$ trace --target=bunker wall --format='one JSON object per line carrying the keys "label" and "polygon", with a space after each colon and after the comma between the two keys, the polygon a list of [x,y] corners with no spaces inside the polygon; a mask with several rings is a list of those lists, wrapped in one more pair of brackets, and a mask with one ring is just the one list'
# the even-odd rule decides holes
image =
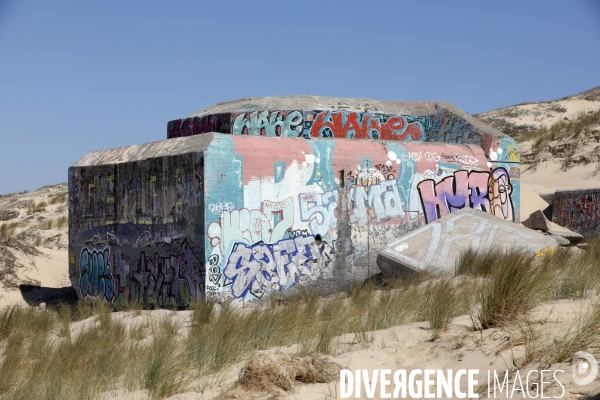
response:
{"label": "bunker wall", "polygon": [[96,297],[114,303],[139,302],[152,303],[162,307],[184,306],[203,296],[205,275],[204,239],[203,152],[195,152],[158,156],[162,152],[168,154],[167,146],[159,146],[150,159],[140,155],[140,148],[147,149],[157,144],[104,151],[100,155],[91,153],[79,163],[69,169],[69,274],[73,285],[81,298]]}
{"label": "bunker wall", "polygon": [[400,114],[381,111],[374,111],[368,108],[355,110],[341,109],[316,110],[312,109],[234,111],[215,113],[209,111],[181,119],[170,121],[167,125],[167,138],[185,137],[204,133],[213,132],[255,136],[354,139],[418,141],[479,145],[490,160],[504,162],[519,162],[520,156],[518,145],[514,140],[453,106],[445,103],[408,103],[408,107],[400,107],[398,111],[417,110],[418,114]]}
{"label": "bunker wall", "polygon": [[328,292],[344,288],[351,281],[361,281],[380,272],[375,261],[378,251],[401,235],[465,207],[481,210],[508,221],[519,222],[520,184],[518,163],[490,161],[479,146],[442,143],[333,139],[306,140],[301,138],[258,137],[249,135],[215,135],[205,153],[206,293],[208,299],[230,299],[244,303],[257,300],[303,285]]}
{"label": "bunker wall", "polygon": [[553,200],[552,221],[558,224],[568,228],[586,237],[596,236],[600,235],[600,187],[593,189],[569,190],[556,191]]}

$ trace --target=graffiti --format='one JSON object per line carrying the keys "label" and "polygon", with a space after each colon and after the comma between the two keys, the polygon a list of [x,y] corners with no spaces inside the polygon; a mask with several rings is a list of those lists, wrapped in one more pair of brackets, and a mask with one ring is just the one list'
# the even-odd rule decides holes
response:
{"label": "graffiti", "polygon": [[441,157],[447,161],[448,161],[454,162],[466,165],[475,166],[479,163],[478,159],[470,155],[463,155],[456,154],[452,155],[442,155]]}
{"label": "graffiti", "polygon": [[520,159],[520,152],[517,144],[512,144],[507,146],[506,153],[507,160],[515,162],[518,162]]}
{"label": "graffiti", "polygon": [[328,275],[326,271],[334,257],[333,247],[324,242],[317,244],[315,237],[302,235],[293,238],[281,240],[273,244],[266,244],[261,241],[250,246],[243,243],[235,243],[223,272],[226,279],[225,286],[231,286],[232,295],[237,298],[244,297],[249,294],[261,299],[264,294],[274,293],[297,284],[315,280],[324,275]]}
{"label": "graffiti", "polygon": [[214,214],[219,214],[223,211],[231,211],[235,208],[231,202],[220,202],[222,203],[218,203],[210,204],[208,207],[209,211],[213,213]]}
{"label": "graffiti", "polygon": [[393,174],[395,173],[395,169],[393,166],[391,161],[388,161],[384,164],[378,164],[374,167],[382,173],[385,174],[389,173]]}
{"label": "graffiti", "polygon": [[183,253],[163,256],[156,252],[148,255],[142,251],[137,262],[137,268],[129,273],[130,284],[128,301],[137,301],[147,303],[154,299],[161,306],[165,306],[169,302],[177,304],[177,300],[184,299],[196,299],[201,298],[203,292],[204,277],[202,271],[201,264],[191,248],[187,248]]}
{"label": "graffiti", "polygon": [[209,266],[208,273],[209,271],[209,280],[211,284],[215,285],[219,285],[219,283],[221,279],[221,275],[218,263],[219,263],[219,256],[215,254],[214,254],[209,258],[208,262]]}
{"label": "graffiti", "polygon": [[[394,219],[404,220],[405,213],[396,180],[384,180],[378,183],[367,186],[354,186],[348,192],[350,223],[358,225],[376,224],[381,222],[392,223]],[[307,223],[312,234],[325,236],[330,228],[335,228],[337,221],[338,191],[332,191],[324,193],[299,194],[300,216],[302,221]]]}
{"label": "graffiti", "polygon": [[380,169],[376,168],[360,168],[357,174],[353,171],[349,171],[346,175],[346,181],[349,183],[353,183],[357,185],[363,186],[367,186],[376,185],[385,180],[394,178],[393,174],[384,175]]}
{"label": "graffiti", "polygon": [[410,140],[419,141],[426,140],[434,122],[432,116],[390,115],[377,112],[377,108],[372,106],[367,103],[355,106],[340,102],[326,107],[332,109],[328,111],[316,110],[259,110],[240,113],[231,113],[213,114],[170,121],[167,127],[167,138],[175,138],[210,132],[255,135],[253,136],[310,137],[363,138],[391,140]]}
{"label": "graffiti", "polygon": [[167,138],[176,138],[211,132],[229,133],[230,127],[230,119],[229,114],[214,114],[197,117],[169,121],[167,128]]}
{"label": "graffiti", "polygon": [[461,252],[468,248],[484,251],[494,247],[510,249],[515,248],[530,252],[555,247],[556,243],[553,239],[539,234],[515,224],[505,222],[492,217],[469,210],[464,210],[444,220],[439,220],[407,234],[400,239],[390,243],[381,254],[389,253],[397,260],[416,269],[421,269],[429,267],[448,268],[454,265],[454,262]]}
{"label": "graffiti", "polygon": [[287,232],[289,238],[294,238],[300,236],[308,236],[309,234],[308,230],[304,229],[298,229],[294,230],[291,230]]}
{"label": "graffiti", "polygon": [[136,241],[136,247],[148,247],[152,246],[153,239],[152,234],[148,231],[143,231],[138,237]]}
{"label": "graffiti", "polygon": [[461,209],[467,207],[491,213],[506,220],[514,221],[513,207],[511,195],[513,188],[505,168],[499,167],[494,170],[492,174],[484,171],[471,171],[461,170],[454,172],[453,176],[448,176],[436,183],[434,179],[427,179],[420,182],[417,186],[421,200],[426,222],[430,223],[444,216]]}
{"label": "graffiti", "polygon": [[111,267],[109,262],[110,258],[110,250],[108,246],[104,245],[97,247],[90,243],[82,248],[80,256],[80,285],[82,297],[100,297],[109,302],[112,301],[114,294],[114,283],[111,271]]}
{"label": "graffiti", "polygon": [[340,111],[326,111],[318,114],[312,123],[310,129],[310,136],[317,137],[355,138],[368,139],[399,140],[423,140],[423,128],[418,122],[408,123],[407,118],[403,116],[390,116],[378,114],[369,114],[356,112]]}
{"label": "graffiti", "polygon": [[491,135],[486,135],[477,128],[470,124],[468,121],[445,108],[439,108],[436,112],[433,118],[433,122],[430,130],[428,131],[426,141],[451,143],[472,144],[481,145],[483,136],[489,137]]}
{"label": "graffiti", "polygon": [[256,209],[252,210],[245,209],[228,211],[221,212],[220,221],[211,223],[208,227],[207,231],[211,246],[221,246],[221,254],[227,254],[234,242],[256,243],[262,240],[273,242],[284,238],[285,232],[292,228],[294,222],[293,205],[292,197],[279,202],[263,201],[262,205],[260,210]]}
{"label": "graffiti", "polygon": [[382,224],[380,225],[366,225],[362,226],[356,225],[352,225],[352,232],[355,238],[359,239],[368,238],[369,244],[373,245],[384,245],[407,232],[406,225],[400,224]]}
{"label": "graffiti", "polygon": [[310,230],[314,235],[326,236],[330,227],[335,227],[337,220],[336,213],[338,202],[338,191],[329,191],[331,192],[321,193],[299,194],[300,216],[302,222],[307,222]]}
{"label": "graffiti", "polygon": [[423,160],[425,160],[431,162],[437,162],[440,160],[440,156],[435,152],[430,152],[428,151],[424,152],[418,151],[420,152],[410,152],[409,151],[408,156],[411,160],[419,162]]}
{"label": "graffiti", "polygon": [[161,256],[157,250],[150,254],[133,247],[116,246],[113,250],[106,242],[86,242],[81,251],[79,261],[80,279],[79,283],[82,297],[102,297],[106,302],[123,301],[137,301],[145,303],[154,303],[162,307],[172,305],[180,305],[189,304],[190,299],[202,298],[204,290],[204,276],[202,263],[184,238],[183,240],[174,240],[171,245],[177,245],[181,251]]}
{"label": "graffiti", "polygon": [[266,136],[297,137],[301,135],[302,131],[302,126],[303,117],[301,112],[297,111],[286,112],[274,111],[256,111],[248,113],[243,113],[233,117],[233,125],[232,134],[244,134],[258,136]]}
{"label": "graffiti", "polygon": [[350,170],[345,175],[346,186],[356,185],[359,186],[368,186],[380,184],[382,181],[394,179],[397,172],[395,164],[390,160],[388,160],[384,163],[376,164],[374,168],[368,167],[373,164],[370,158],[366,157],[362,161],[357,167],[357,171]]}
{"label": "graffiti", "polygon": [[397,184],[395,180],[388,180],[368,187],[362,186],[357,186],[351,189],[349,193],[350,205],[350,222],[354,224],[363,225],[370,223],[379,223],[394,218],[398,218],[403,219],[405,214],[400,197]]}
{"label": "graffiti", "polygon": [[489,182],[489,187],[488,192],[491,209],[491,213],[498,217],[502,218],[506,220],[514,221],[514,213],[511,195],[513,190],[513,187],[510,181],[509,175],[505,168],[499,167],[492,172]]}
{"label": "graffiti", "polygon": [[561,225],[584,234],[598,233],[594,231],[600,228],[600,204],[599,200],[600,194],[597,190],[588,190],[584,191],[566,191],[556,192],[554,204],[553,220]]}

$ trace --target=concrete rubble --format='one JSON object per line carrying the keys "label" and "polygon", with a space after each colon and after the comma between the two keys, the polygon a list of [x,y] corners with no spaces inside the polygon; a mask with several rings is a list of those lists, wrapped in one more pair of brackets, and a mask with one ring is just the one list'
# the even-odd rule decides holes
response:
{"label": "concrete rubble", "polygon": [[523,221],[522,220],[522,224],[530,229],[548,231],[550,228],[549,222],[541,210],[538,210],[528,216],[530,217]]}
{"label": "concrete rubble", "polygon": [[378,255],[377,262],[384,278],[388,279],[423,271],[430,268],[446,270],[454,268],[456,262],[461,252],[469,248],[484,250],[494,247],[502,249],[521,249],[535,256],[556,249],[557,243],[555,239],[542,233],[483,212],[469,208],[464,208],[409,233],[388,244]]}
{"label": "concrete rubble", "polygon": [[522,221],[522,225],[528,228],[541,231],[546,235],[555,239],[560,246],[565,247],[575,246],[585,238],[581,234],[572,231],[566,228],[549,221],[541,210],[537,210],[529,216],[526,220]]}

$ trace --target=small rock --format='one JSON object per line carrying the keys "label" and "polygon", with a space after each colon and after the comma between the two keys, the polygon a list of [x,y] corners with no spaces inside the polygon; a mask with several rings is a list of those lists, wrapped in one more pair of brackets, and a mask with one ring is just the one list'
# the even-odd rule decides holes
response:
{"label": "small rock", "polygon": [[541,210],[538,210],[528,216],[530,217],[526,219],[527,220],[520,222],[525,226],[531,229],[547,231],[551,228],[549,222]]}
{"label": "small rock", "polygon": [[47,303],[43,302],[38,305],[38,309],[43,311],[44,310],[46,309],[46,304]]}

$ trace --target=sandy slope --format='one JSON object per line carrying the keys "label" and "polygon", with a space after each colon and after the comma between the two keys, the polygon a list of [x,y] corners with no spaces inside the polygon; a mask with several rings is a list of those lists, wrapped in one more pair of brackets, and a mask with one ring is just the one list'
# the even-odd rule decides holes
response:
{"label": "sandy slope", "polygon": [[475,116],[507,134],[511,134],[541,127],[542,125],[549,126],[554,123],[561,120],[573,120],[582,112],[592,112],[600,109],[600,87],[596,87],[580,94],[553,101],[525,103],[477,114]]}
{"label": "sandy slope", "polygon": [[[67,241],[68,231],[66,220],[68,212],[67,203],[67,184],[60,184],[41,188],[35,191],[0,196],[0,225],[16,225],[11,235],[24,243],[35,247],[41,253],[37,256],[29,255],[13,248],[8,248],[18,260],[15,284],[9,285],[4,282],[0,282],[0,305],[5,306],[18,304],[23,305],[27,304],[18,285],[26,284],[50,288],[57,288],[69,286]],[[28,297],[41,297],[44,293],[29,293]],[[60,218],[64,220],[63,225],[57,226]]]}

